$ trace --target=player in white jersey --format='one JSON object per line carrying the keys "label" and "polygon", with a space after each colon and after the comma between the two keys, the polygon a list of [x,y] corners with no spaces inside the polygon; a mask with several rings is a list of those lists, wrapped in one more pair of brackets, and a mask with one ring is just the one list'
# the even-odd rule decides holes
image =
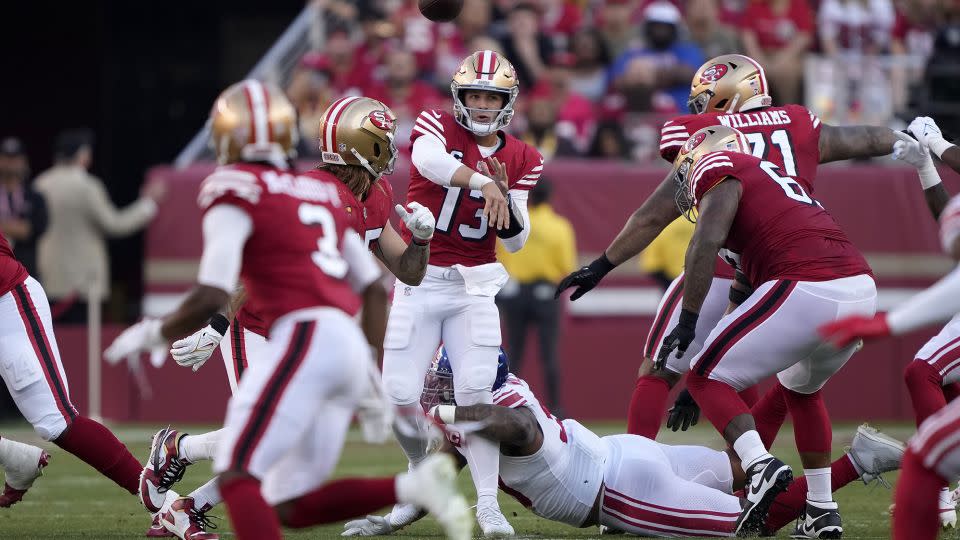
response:
{"label": "player in white jersey", "polygon": [[[651,537],[704,536],[733,536],[734,526],[741,510],[741,500],[732,493],[744,487],[745,475],[734,452],[695,446],[668,446],[635,434],[600,437],[573,419],[558,420],[539,401],[526,382],[507,372],[507,363],[502,356],[492,405],[456,406],[449,364],[443,352],[427,377],[423,401],[436,421],[446,425],[448,442],[455,447],[468,437],[482,436],[500,443],[500,488],[540,517],[579,527],[599,525],[632,534]],[[833,463],[838,488],[859,477],[868,482],[880,474],[898,468],[904,449],[902,443],[861,425],[847,455]],[[805,507],[806,480],[801,478],[776,499],[765,526],[771,533],[800,516]],[[345,536],[387,534],[411,523],[387,514],[346,523]]]}

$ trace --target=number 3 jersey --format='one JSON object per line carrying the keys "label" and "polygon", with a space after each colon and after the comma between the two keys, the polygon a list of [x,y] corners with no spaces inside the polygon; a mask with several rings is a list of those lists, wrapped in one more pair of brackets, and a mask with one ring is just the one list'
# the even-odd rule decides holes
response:
{"label": "number 3 jersey", "polygon": [[542,406],[526,383],[511,374],[503,386],[494,393],[494,404],[511,408],[527,407],[534,415],[543,434],[543,444],[537,452],[529,456],[500,455],[500,488],[541,517],[579,527],[587,520],[603,484],[604,465],[607,452],[605,443],[595,434],[574,420],[568,419],[561,421],[552,416],[546,408]]}
{"label": "number 3 jersey", "polygon": [[870,274],[871,270],[863,257],[834,220],[818,203],[806,194],[799,179],[782,176],[773,164],[743,153],[719,151],[706,154],[697,162],[687,177],[695,203],[698,207],[704,195],[727,178],[739,179],[742,189],[738,209],[723,247],[740,255],[741,269],[755,286],[774,279],[786,279],[802,281],[823,281],[863,274]]}
{"label": "number 3 jersey", "polygon": [[[361,301],[351,285],[360,288],[377,277],[378,270],[351,227],[338,191],[337,179],[329,175],[297,176],[289,172],[255,164],[237,164],[220,167],[201,184],[198,204],[205,213],[218,205],[232,205],[244,211],[252,220],[252,232],[244,244],[240,277],[247,292],[249,302],[266,331],[278,317],[297,310],[315,307],[335,307],[353,316],[359,309]],[[367,259],[355,256],[356,249],[350,249],[349,243],[356,243]]]}
{"label": "number 3 jersey", "polygon": [[[436,228],[430,249],[429,264],[444,267],[460,264],[470,267],[495,262],[496,229],[489,227],[483,214],[484,202],[480,191],[441,186],[424,177],[416,167],[411,164],[411,177],[407,195],[407,202],[417,202],[428,208],[436,218]],[[484,158],[473,134],[459,124],[449,113],[431,110],[420,112],[411,135],[411,144],[421,136],[435,137],[444,145],[447,151],[468,167],[477,171],[478,165]],[[498,134],[500,141],[499,148],[489,157],[495,157],[506,166],[509,190],[528,191],[536,185],[543,167],[543,160],[537,149],[500,130]],[[401,235],[409,244],[412,234],[401,224]]]}

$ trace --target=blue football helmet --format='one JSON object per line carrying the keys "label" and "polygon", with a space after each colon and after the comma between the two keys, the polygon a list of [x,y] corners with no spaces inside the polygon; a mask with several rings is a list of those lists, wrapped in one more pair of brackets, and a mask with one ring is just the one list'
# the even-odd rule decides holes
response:
{"label": "blue football helmet", "polygon": [[[442,345],[437,351],[431,367],[425,378],[423,391],[421,397],[421,404],[426,411],[438,404],[456,404],[455,400],[453,380],[453,374],[448,354]],[[509,362],[506,354],[501,347],[498,359],[498,368],[492,391],[496,392],[505,382],[509,374]]]}

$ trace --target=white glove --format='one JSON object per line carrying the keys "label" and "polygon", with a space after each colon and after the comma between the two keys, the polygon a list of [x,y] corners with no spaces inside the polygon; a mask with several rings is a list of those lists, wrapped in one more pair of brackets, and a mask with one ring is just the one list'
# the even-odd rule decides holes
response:
{"label": "white glove", "polygon": [[917,168],[923,190],[942,182],[936,169],[929,151],[926,146],[920,143],[912,137],[899,131],[895,131],[894,133],[898,140],[894,144],[894,149],[892,155],[893,159],[903,161]]}
{"label": "white glove", "polygon": [[396,213],[415,237],[421,240],[428,240],[432,239],[436,224],[435,218],[429,209],[416,202],[407,203],[407,209],[398,203],[395,207]]}
{"label": "white glove", "polygon": [[367,389],[363,397],[357,405],[357,417],[361,427],[364,440],[369,443],[382,444],[391,439],[393,432],[392,427],[394,419],[393,407],[386,398],[382,385],[382,377],[373,354],[373,359],[367,362]]}
{"label": "white glove", "polygon": [[187,337],[173,343],[170,352],[177,364],[184,367],[191,367],[195,373],[210,357],[217,348],[224,336],[209,325]]}
{"label": "white glove", "polygon": [[108,363],[115,364],[124,358],[138,353],[151,350],[165,345],[166,341],[161,334],[162,319],[144,319],[123,331],[104,352],[104,357]]}
{"label": "white glove", "polygon": [[389,522],[390,513],[385,516],[368,515],[365,519],[352,520],[344,524],[344,531],[340,536],[377,536],[390,534],[396,530]]}
{"label": "white glove", "polygon": [[938,157],[942,157],[943,152],[953,145],[953,144],[945,140],[940,129],[934,121],[934,120],[928,117],[917,117],[912,121],[908,127],[909,131],[925,146],[931,150]]}

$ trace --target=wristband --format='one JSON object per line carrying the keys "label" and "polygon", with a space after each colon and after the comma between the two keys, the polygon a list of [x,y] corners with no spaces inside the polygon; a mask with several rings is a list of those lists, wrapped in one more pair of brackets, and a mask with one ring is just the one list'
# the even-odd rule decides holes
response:
{"label": "wristband", "polygon": [[737,271],[735,274],[735,281],[740,284],[752,290],[753,288],[747,277],[743,272]]}
{"label": "wristband", "polygon": [[733,303],[738,306],[744,302],[749,297],[751,293],[746,291],[730,287],[729,300]]}
{"label": "wristband", "polygon": [[931,159],[928,159],[924,166],[918,169],[919,178],[923,189],[925,190],[940,184],[942,180]]}
{"label": "wristband", "polygon": [[678,325],[683,326],[690,329],[695,329],[699,314],[686,309],[682,309],[679,318]]}
{"label": "wristband", "polygon": [[932,140],[928,139],[928,147],[937,157],[942,159],[942,154],[948,149],[955,145],[941,137],[939,137]]}
{"label": "wristband", "polygon": [[474,190],[480,190],[484,186],[489,183],[493,182],[494,180],[478,172],[474,172],[470,178],[468,185],[469,189]]}
{"label": "wristband", "polygon": [[436,416],[439,420],[445,424],[451,424],[455,423],[455,414],[456,406],[452,405],[439,405],[435,407]]}
{"label": "wristband", "polygon": [[594,270],[604,275],[608,273],[616,267],[616,265],[612,263],[604,252],[599,258],[590,263],[589,267]]}
{"label": "wristband", "polygon": [[412,236],[412,243],[415,245],[422,247],[427,246],[429,245],[431,240],[430,238],[426,239],[422,239],[416,236]]}
{"label": "wristband", "polygon": [[229,327],[230,321],[223,315],[219,313],[213,315],[208,322],[209,325],[222,336],[225,336]]}

